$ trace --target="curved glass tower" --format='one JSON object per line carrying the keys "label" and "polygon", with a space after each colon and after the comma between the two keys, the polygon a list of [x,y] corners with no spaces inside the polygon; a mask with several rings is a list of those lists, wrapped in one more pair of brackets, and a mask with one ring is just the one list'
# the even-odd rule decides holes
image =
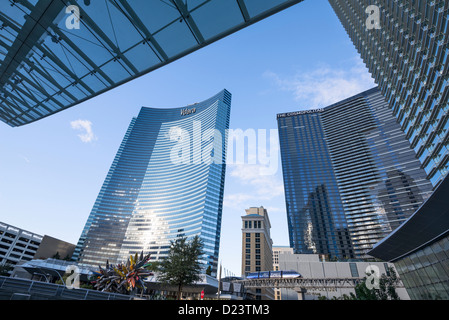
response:
{"label": "curved glass tower", "polygon": [[214,273],[217,267],[220,233],[225,170],[226,133],[229,126],[231,95],[228,91],[224,90],[208,100],[181,108],[161,109],[143,107],[138,116],[132,120],[83,231],[74,254],[74,259],[87,264],[104,264],[108,259],[110,263],[126,261],[130,254],[143,251],[151,254],[152,259],[158,260],[166,255],[171,241],[179,237],[192,237],[199,234],[204,243],[204,254],[202,262],[205,267],[211,266]]}
{"label": "curved glass tower", "polygon": [[[352,0],[348,1],[328,0],[362,58],[401,127],[425,170],[427,177],[435,188],[446,177],[449,171],[449,51],[447,36],[449,32],[449,24],[448,1],[441,0],[433,1],[418,0],[414,1],[402,1],[380,0],[370,1]],[[377,9],[377,27],[372,27],[367,24],[373,16],[367,12],[368,4]]]}

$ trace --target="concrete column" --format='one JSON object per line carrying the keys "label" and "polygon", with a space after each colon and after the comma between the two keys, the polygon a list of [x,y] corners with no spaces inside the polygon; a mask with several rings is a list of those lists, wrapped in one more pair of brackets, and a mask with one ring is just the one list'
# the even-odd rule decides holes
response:
{"label": "concrete column", "polygon": [[305,298],[306,289],[302,288],[295,288],[294,290],[297,292],[298,296],[298,300],[304,300]]}

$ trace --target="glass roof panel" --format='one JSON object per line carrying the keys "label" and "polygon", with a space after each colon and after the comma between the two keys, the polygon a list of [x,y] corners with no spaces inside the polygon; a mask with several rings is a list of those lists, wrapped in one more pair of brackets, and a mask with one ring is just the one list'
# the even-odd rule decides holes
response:
{"label": "glass roof panel", "polygon": [[[2,6],[0,14],[0,120],[12,126],[23,125],[72,106],[103,91],[155,69],[204,46],[208,43],[297,3],[302,0],[114,0],[26,0],[12,1]],[[76,26],[76,10],[66,12],[67,5],[75,5],[80,11],[80,24]]]}
{"label": "glass roof panel", "polygon": [[152,67],[161,62],[161,61],[151,48],[149,44],[145,43],[141,43],[132,48],[124,54],[134,66],[139,70],[145,70]]}
{"label": "glass roof panel", "polygon": [[91,26],[89,28],[95,32],[97,26],[107,37],[113,45],[123,51],[143,40],[131,22],[123,13],[121,8],[116,5],[113,1],[95,0],[97,1],[91,1],[87,7],[81,0],[80,5],[81,10],[85,12],[95,23],[96,27]]}
{"label": "glass roof panel", "polygon": [[[54,42],[52,38],[47,37],[42,44],[43,48],[54,55],[55,55],[55,66],[57,61],[58,62],[65,66],[70,73],[79,77],[84,75],[89,72],[88,66],[81,63],[81,59],[77,58],[69,47],[65,44],[60,41],[55,40]],[[44,61],[54,60],[49,58]],[[52,73],[57,73],[56,71]],[[57,68],[57,66],[54,67]]]}
{"label": "glass roof panel", "polygon": [[78,48],[84,54],[97,65],[101,65],[113,57],[113,54],[110,48],[102,42],[100,37],[95,34],[91,29],[83,24],[80,24],[79,29],[67,29],[65,25],[65,20],[63,19],[59,22],[57,30],[59,37],[66,37],[68,41],[61,40],[68,48],[72,48],[73,45]]}
{"label": "glass roof panel", "polygon": [[228,30],[244,22],[244,18],[240,9],[236,1],[231,1],[213,0],[199,7],[190,13],[192,16],[200,30],[204,38],[207,40],[223,32],[223,30]]}
{"label": "glass roof panel", "polygon": [[114,82],[118,82],[129,77],[130,75],[126,69],[124,68],[122,64],[123,62],[119,60],[112,60],[101,67],[100,69],[108,75]]}
{"label": "glass roof panel", "polygon": [[80,89],[79,85],[69,85],[65,90],[69,93],[74,96],[78,99],[82,99],[86,97],[87,95]]}
{"label": "glass roof panel", "polygon": [[188,10],[191,11],[200,6],[211,1],[212,0],[186,0],[184,1]]}
{"label": "glass roof panel", "polygon": [[194,36],[187,25],[183,18],[182,20],[174,22],[154,35],[155,40],[158,42],[169,57],[173,57],[187,49],[194,47],[197,43]]}
{"label": "glass roof panel", "polygon": [[8,3],[4,3],[2,6],[1,13],[8,17],[10,19],[17,23],[20,27],[21,26],[25,23],[25,18],[28,13],[29,15],[29,10],[28,10],[21,5],[19,5],[13,6]]}
{"label": "glass roof panel", "polygon": [[164,0],[153,1],[143,0],[135,0],[127,2],[137,16],[145,25],[148,30],[152,33],[154,33],[161,29],[165,27],[172,22],[180,18],[180,13],[176,8],[170,1]]}
{"label": "glass roof panel", "polygon": [[[3,27],[5,28],[0,28],[0,43],[3,42],[7,47],[11,46],[14,40],[17,36],[17,32],[11,28],[7,27]],[[3,26],[4,22],[3,21],[1,22],[0,22]]]}
{"label": "glass roof panel", "polygon": [[256,0],[244,0],[246,6],[249,13],[251,17],[254,17],[267,11],[271,10],[271,9],[284,4],[289,1],[283,0],[262,0],[264,1]]}
{"label": "glass roof panel", "polygon": [[94,74],[89,74],[85,76],[81,79],[83,82],[84,83],[90,87],[93,91],[98,92],[106,88],[106,82],[96,73]]}

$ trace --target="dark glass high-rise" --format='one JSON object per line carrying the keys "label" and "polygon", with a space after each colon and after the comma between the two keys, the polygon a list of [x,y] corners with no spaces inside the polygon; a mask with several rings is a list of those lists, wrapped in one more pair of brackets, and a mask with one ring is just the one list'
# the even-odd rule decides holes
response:
{"label": "dark glass high-rise", "polygon": [[432,186],[415,153],[400,126],[378,88],[374,88],[322,109],[278,114],[278,122],[287,211],[291,244],[296,252],[327,254],[339,258],[348,257],[365,258],[366,252],[410,217],[429,196],[432,191]]}

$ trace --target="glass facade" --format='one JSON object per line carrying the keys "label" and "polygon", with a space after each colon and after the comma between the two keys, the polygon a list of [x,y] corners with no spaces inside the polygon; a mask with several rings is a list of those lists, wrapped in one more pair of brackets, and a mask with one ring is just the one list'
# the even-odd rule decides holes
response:
{"label": "glass facade", "polygon": [[446,236],[441,239],[429,245],[424,248],[413,253],[394,262],[396,268],[411,298],[415,300],[449,300],[449,237]]}
{"label": "glass facade", "polygon": [[365,257],[366,253],[376,243],[404,222],[428,198],[432,191],[432,187],[413,150],[392,113],[378,89],[374,88],[323,109],[278,115],[279,132],[290,235],[290,241],[296,252],[330,254],[339,257]]}
{"label": "glass facade", "polygon": [[313,253],[328,254],[335,257],[352,257],[353,253],[341,198],[328,148],[325,139],[325,135],[320,111],[315,112],[301,112],[292,116],[285,114],[278,115],[278,125],[284,185],[290,244],[295,253],[309,254]]}
{"label": "glass facade", "polygon": [[225,158],[231,99],[230,93],[225,90],[208,100],[181,108],[166,109],[142,108],[138,116],[132,120],[124,139],[119,149],[83,231],[74,254],[74,259],[87,264],[103,264],[108,260],[112,262],[126,261],[130,254],[143,251],[151,254],[152,259],[158,260],[166,256],[171,241],[179,237],[192,237],[199,234],[204,243],[204,255],[201,260],[205,267],[210,266],[216,272],[218,256],[225,170]]}
{"label": "glass facade", "polygon": [[449,23],[449,3],[443,0],[431,1],[424,0],[408,1],[375,0],[368,4],[377,6],[379,10],[378,28],[368,28],[367,23],[372,17],[366,11],[368,5],[366,1],[354,0],[328,0],[350,37],[380,89],[420,160],[427,175],[434,186],[438,185],[447,174],[449,165],[449,125],[448,121],[449,75],[449,49],[448,45]]}
{"label": "glass facade", "polygon": [[410,144],[378,89],[374,88],[358,95],[328,107],[321,113],[326,135],[326,139],[338,184],[345,213],[352,239],[355,255],[361,258],[375,244],[410,217],[429,196],[432,191],[432,187],[420,165],[414,150],[410,148]]}
{"label": "glass facade", "polygon": [[368,254],[381,260],[393,262],[408,292],[411,299],[449,299],[449,240],[448,236],[449,222],[447,218],[449,214],[449,180],[447,176],[433,192],[430,196],[411,217],[392,233],[374,246]]}
{"label": "glass facade", "polygon": [[196,0],[192,1],[174,0],[163,1],[129,0],[88,1],[84,0],[31,0],[11,1],[2,0],[0,17],[0,120],[11,126],[19,126],[38,120],[84,101],[142,75],[152,71],[228,35],[297,3],[302,0],[238,0],[234,1],[212,0]]}

